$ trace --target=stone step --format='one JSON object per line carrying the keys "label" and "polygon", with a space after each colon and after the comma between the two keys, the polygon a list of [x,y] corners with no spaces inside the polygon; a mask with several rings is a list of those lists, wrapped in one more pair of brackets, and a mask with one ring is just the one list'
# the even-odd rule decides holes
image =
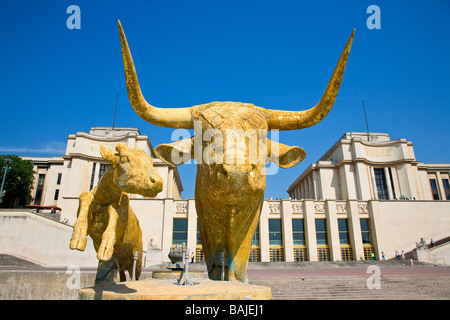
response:
{"label": "stone step", "polygon": [[249,284],[263,285],[271,287],[273,299],[359,299],[387,299],[394,300],[399,299],[403,300],[426,299],[450,299],[450,276],[382,276],[380,280],[381,285],[381,289],[368,289],[366,282],[368,277],[345,277],[274,278],[249,278]]}

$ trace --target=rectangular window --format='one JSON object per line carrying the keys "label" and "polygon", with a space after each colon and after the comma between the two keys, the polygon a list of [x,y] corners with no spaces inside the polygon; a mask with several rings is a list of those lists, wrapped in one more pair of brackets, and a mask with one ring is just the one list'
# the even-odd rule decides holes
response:
{"label": "rectangular window", "polygon": [[197,234],[196,232],[197,236],[197,240],[196,244],[200,246],[201,246],[201,241],[199,227],[199,223],[197,219]]}
{"label": "rectangular window", "polygon": [[43,190],[45,179],[45,174],[39,174],[38,179],[37,187],[35,197],[34,204],[36,205],[40,205],[41,203],[41,201]]}
{"label": "rectangular window", "polygon": [[440,199],[437,187],[436,179],[429,179],[432,193],[433,197],[433,200],[440,200]]}
{"label": "rectangular window", "polygon": [[371,236],[370,228],[369,219],[360,219],[361,231],[363,245],[372,245]]}
{"label": "rectangular window", "polygon": [[96,163],[93,163],[91,174],[90,186],[89,190],[92,190],[94,186],[94,179],[95,175]]}
{"label": "rectangular window", "polygon": [[62,174],[63,173],[58,173],[57,180],[57,185],[60,185],[61,184]]}
{"label": "rectangular window", "polygon": [[374,171],[376,184],[378,196],[378,199],[383,200],[388,200],[388,194],[386,180],[385,175],[384,168],[374,168]]}
{"label": "rectangular window", "polygon": [[174,218],[173,221],[173,237],[172,244],[175,245],[182,245],[183,242],[187,244],[188,224],[188,219],[186,218]]}
{"label": "rectangular window", "polygon": [[59,189],[56,189],[55,191],[54,200],[58,200],[59,196]]}
{"label": "rectangular window", "polygon": [[45,174],[39,174],[38,179],[38,186],[43,186],[44,184],[45,178]]}
{"label": "rectangular window", "polygon": [[327,241],[327,237],[326,220],[324,219],[315,219],[316,233],[317,245],[321,245],[324,246],[328,245]]}
{"label": "rectangular window", "polygon": [[350,245],[350,241],[348,229],[347,219],[338,219],[338,225],[339,233],[340,245]]}
{"label": "rectangular window", "polygon": [[305,244],[304,227],[304,223],[303,219],[292,219],[293,240],[293,245],[304,246]]}
{"label": "rectangular window", "polygon": [[443,184],[446,196],[446,199],[449,200],[450,200],[450,190],[449,179],[442,179]]}
{"label": "rectangular window", "polygon": [[281,219],[269,219],[269,245],[277,246],[281,246],[283,245],[282,240],[282,232]]}

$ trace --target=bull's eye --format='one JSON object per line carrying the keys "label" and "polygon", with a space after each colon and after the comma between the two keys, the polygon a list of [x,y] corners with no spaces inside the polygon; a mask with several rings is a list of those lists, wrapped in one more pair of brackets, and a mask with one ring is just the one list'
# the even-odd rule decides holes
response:
{"label": "bull's eye", "polygon": [[128,162],[128,158],[125,156],[121,156],[120,159],[120,163],[123,164]]}

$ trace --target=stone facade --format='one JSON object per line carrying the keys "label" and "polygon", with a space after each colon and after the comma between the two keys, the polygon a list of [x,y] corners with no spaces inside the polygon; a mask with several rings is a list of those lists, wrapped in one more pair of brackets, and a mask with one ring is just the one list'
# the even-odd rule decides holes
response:
{"label": "stone facade", "polygon": [[[396,250],[408,252],[415,248],[415,242],[422,237],[428,242],[448,237],[450,228],[450,203],[446,188],[450,164],[424,164],[416,161],[412,143],[404,139],[391,140],[387,134],[371,134],[369,142],[365,133],[346,133],[318,162],[313,164],[292,183],[288,190],[290,198],[279,200],[265,199],[257,231],[253,240],[250,261],[256,262],[283,261],[357,260],[374,258],[381,259],[383,251],[387,259],[394,258]],[[203,256],[194,199],[179,199],[182,188],[176,168],[163,163],[155,157],[148,137],[140,135],[138,129],[122,128],[113,134],[110,128],[92,128],[89,134],[79,133],[69,136],[66,154],[60,158],[33,158],[38,174],[46,174],[41,205],[57,204],[62,209],[61,220],[69,219],[69,227],[75,220],[79,195],[98,183],[103,162],[97,149],[100,144],[110,144],[110,149],[120,142],[125,142],[129,146],[142,148],[155,159],[155,167],[164,180],[164,190],[156,197],[152,199],[134,195],[129,202],[141,224],[147,266],[169,261],[168,254],[171,247],[185,242],[197,261],[203,261]],[[57,201],[53,197],[58,186],[60,191]],[[431,184],[430,179],[435,179],[435,190]]]}
{"label": "stone facade", "polygon": [[[428,200],[450,200],[449,176],[450,170],[450,164],[423,164],[416,160],[412,142],[405,139],[390,140],[389,134],[383,133],[365,133],[347,132],[316,162],[310,165],[289,187],[287,191],[292,199],[332,199],[341,200],[354,199],[367,201],[372,199],[387,200],[403,199]],[[432,183],[436,186],[433,190]]]}

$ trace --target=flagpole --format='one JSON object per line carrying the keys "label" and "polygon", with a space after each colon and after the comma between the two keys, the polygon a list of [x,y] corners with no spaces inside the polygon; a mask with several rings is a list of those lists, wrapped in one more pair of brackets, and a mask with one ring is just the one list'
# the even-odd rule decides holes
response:
{"label": "flagpole", "polygon": [[370,135],[368,123],[366,112],[365,106],[364,104],[364,100],[362,100],[363,107],[365,118],[367,130],[368,137],[368,141],[370,141]]}
{"label": "flagpole", "polygon": [[114,130],[115,126],[116,115],[117,109],[118,98],[118,94],[117,93],[116,102],[115,109],[114,118],[113,125],[112,129]]}

